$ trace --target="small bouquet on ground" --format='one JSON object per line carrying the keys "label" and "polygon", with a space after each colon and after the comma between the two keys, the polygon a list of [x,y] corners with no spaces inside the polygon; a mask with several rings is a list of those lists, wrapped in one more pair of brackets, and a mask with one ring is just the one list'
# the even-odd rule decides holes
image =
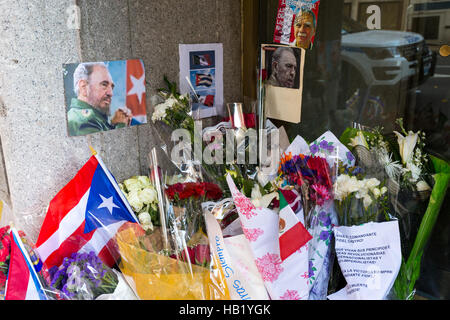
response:
{"label": "small bouquet on ground", "polygon": [[360,157],[369,160],[363,161],[370,170],[371,165],[378,169],[380,164],[384,170],[377,170],[386,176],[391,215],[397,218],[400,225],[402,256],[402,265],[392,291],[388,297],[392,299],[412,299],[415,293],[414,286],[420,275],[420,265],[425,246],[431,234],[446,194],[450,177],[450,166],[447,162],[425,153],[425,134],[419,131],[417,132],[407,131],[404,127],[402,119],[398,119],[397,123],[401,132],[395,132],[391,135],[382,133],[383,128],[368,129],[348,128],[341,137],[341,141],[345,144],[361,150],[363,154],[371,156]]}
{"label": "small bouquet on ground", "polygon": [[334,227],[334,232],[336,241],[335,248],[340,270],[347,283],[343,289],[329,295],[329,299],[371,300],[386,299],[400,268],[401,260],[401,251],[398,221],[392,219],[389,213],[387,189],[379,179],[368,176],[360,167],[341,167],[337,178],[334,184],[335,205],[338,216],[339,226]]}
{"label": "small bouquet on ground", "polygon": [[331,132],[327,131],[309,145],[302,137],[297,136],[286,150],[281,162],[280,171],[280,180],[279,185],[282,192],[301,221],[304,221],[308,230],[313,237],[309,244],[309,280],[311,287],[309,299],[322,300],[327,299],[328,285],[334,258],[334,238],[333,229],[338,223],[333,201],[333,184],[336,179],[338,163],[348,166],[354,165],[355,158],[349,151]]}
{"label": "small bouquet on ground", "polygon": [[119,184],[120,189],[121,189],[133,210],[136,214],[144,230],[149,232],[153,231],[154,226],[160,226],[158,207],[158,202],[156,190],[147,176],[135,176],[126,180]]}
{"label": "small bouquet on ground", "polygon": [[135,300],[136,298],[134,294],[120,273],[106,266],[93,251],[88,253],[73,253],[70,258],[64,258],[63,262],[61,266],[50,269],[51,281],[51,286],[60,291],[61,298],[65,300],[87,300],[104,299],[102,295],[112,296],[116,293],[114,300]]}
{"label": "small bouquet on ground", "polygon": [[391,134],[384,134],[382,126],[372,129],[360,130],[355,128],[346,130],[342,137],[344,141],[355,150],[361,167],[369,174],[381,180],[385,179],[389,194],[389,198],[392,214],[399,219],[402,242],[402,250],[405,255],[409,254],[421,220],[431,193],[431,186],[433,182],[430,172],[432,171],[430,158],[425,151],[425,133],[420,131],[414,132],[405,130],[402,119],[396,119],[401,132],[395,131]]}
{"label": "small bouquet on ground", "polygon": [[192,237],[199,232],[202,233],[206,230],[202,212],[201,203],[209,201],[216,201],[222,198],[223,192],[216,184],[207,182],[186,182],[167,186],[165,192],[173,207],[174,213],[174,219],[170,221],[178,224],[176,227],[184,231],[187,241],[191,240]]}

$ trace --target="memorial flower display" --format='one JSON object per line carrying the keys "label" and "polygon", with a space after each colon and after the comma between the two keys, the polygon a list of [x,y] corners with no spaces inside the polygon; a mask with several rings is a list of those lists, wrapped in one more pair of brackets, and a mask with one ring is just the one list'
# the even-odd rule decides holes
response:
{"label": "memorial flower display", "polygon": [[[190,96],[178,93],[176,85],[165,78],[167,88],[158,90],[159,100],[154,106],[152,123],[166,128],[155,133],[158,145],[150,150],[147,174],[133,176],[118,183],[95,153],[50,203],[35,246],[21,233],[20,242],[11,235],[10,226],[0,227],[0,296],[20,296],[17,292],[6,292],[9,283],[14,289],[11,270],[12,240],[25,248],[20,258],[27,263],[30,274],[36,274],[39,281],[33,296],[28,292],[19,293],[34,299],[96,300],[138,299],[149,300],[245,300],[251,299],[310,300],[411,299],[414,295],[414,285],[420,274],[420,261],[440,209],[450,180],[449,163],[426,154],[426,135],[422,132],[407,131],[401,118],[397,121],[398,129],[388,134],[380,126],[366,131],[349,127],[339,139],[328,130],[310,143],[300,136],[288,137],[289,142],[280,151],[271,145],[270,156],[277,158],[275,172],[267,173],[263,163],[239,163],[237,149],[233,149],[231,161],[210,162],[192,157],[194,152],[185,145],[179,151],[187,152],[181,163],[171,158],[172,146],[165,135],[184,128],[194,142],[196,131]],[[202,130],[201,150],[204,154],[222,150],[227,141],[221,139],[229,129],[247,160],[254,152],[250,135],[264,128],[255,113],[255,128],[234,127],[231,114],[225,120]],[[219,154],[215,160],[225,160],[225,154]]]}

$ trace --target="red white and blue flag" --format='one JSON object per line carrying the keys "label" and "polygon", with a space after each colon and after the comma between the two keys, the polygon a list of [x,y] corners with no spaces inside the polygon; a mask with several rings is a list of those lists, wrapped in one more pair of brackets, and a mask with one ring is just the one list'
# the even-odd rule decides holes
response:
{"label": "red white and blue flag", "polygon": [[45,293],[34,266],[26,249],[16,229],[11,227],[11,254],[5,293],[5,300],[47,300]]}
{"label": "red white and blue flag", "polygon": [[210,74],[196,74],[196,85],[197,87],[202,86],[209,87],[212,85],[213,81],[213,76]]}
{"label": "red white and blue flag", "polygon": [[115,179],[98,156],[94,155],[88,161],[79,171],[76,175],[51,201],[39,234],[36,244],[38,254],[47,268],[60,265],[65,257],[69,257],[73,253],[94,251],[106,265],[113,266],[118,257],[113,238],[121,226],[126,222],[139,223],[135,215],[118,185]]}

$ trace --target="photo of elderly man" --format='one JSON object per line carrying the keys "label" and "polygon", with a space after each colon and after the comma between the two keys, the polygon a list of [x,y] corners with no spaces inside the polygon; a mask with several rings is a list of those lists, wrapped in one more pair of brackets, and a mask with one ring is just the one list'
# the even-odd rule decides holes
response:
{"label": "photo of elderly man", "polygon": [[294,50],[300,50],[295,48],[285,47],[278,47],[271,55],[269,51],[267,53],[267,60],[266,65],[270,67],[269,72],[269,77],[266,83],[273,86],[288,88],[294,88],[298,89],[299,87],[298,75],[299,59]]}
{"label": "photo of elderly man", "polygon": [[294,25],[294,30],[295,40],[290,44],[303,49],[308,49],[312,48],[312,40],[315,35],[316,31],[316,17],[314,13],[310,10],[306,8],[301,8],[301,9],[295,18]]}
{"label": "photo of elderly man", "polygon": [[131,122],[131,114],[124,108],[117,109],[109,122],[110,110],[115,85],[110,73],[106,64],[102,62],[95,62],[93,63],[80,63],[75,70],[73,74],[73,88],[77,98],[72,98],[67,115],[68,127],[70,136],[77,136],[129,126]]}

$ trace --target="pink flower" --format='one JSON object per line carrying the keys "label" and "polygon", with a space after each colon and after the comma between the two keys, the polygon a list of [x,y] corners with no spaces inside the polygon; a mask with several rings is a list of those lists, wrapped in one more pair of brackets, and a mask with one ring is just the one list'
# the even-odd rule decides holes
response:
{"label": "pink flower", "polygon": [[245,235],[247,239],[251,242],[252,242],[256,241],[259,237],[261,235],[265,232],[264,231],[258,228],[252,229],[242,228]]}
{"label": "pink flower", "polygon": [[294,290],[288,290],[279,298],[282,300],[301,300],[301,298],[298,294],[298,291]]}
{"label": "pink flower", "polygon": [[256,208],[248,198],[240,194],[236,194],[234,198],[234,200],[236,207],[242,215],[243,214],[247,219],[251,219],[252,217],[257,215],[255,211]]}
{"label": "pink flower", "polygon": [[323,205],[324,201],[332,199],[331,198],[330,194],[327,188],[323,185],[317,184],[315,184],[310,187],[316,192],[316,200],[317,204],[322,205]]}
{"label": "pink flower", "polygon": [[264,281],[274,282],[284,270],[281,265],[282,262],[279,256],[280,255],[268,253],[261,258],[256,259],[255,263]]}

